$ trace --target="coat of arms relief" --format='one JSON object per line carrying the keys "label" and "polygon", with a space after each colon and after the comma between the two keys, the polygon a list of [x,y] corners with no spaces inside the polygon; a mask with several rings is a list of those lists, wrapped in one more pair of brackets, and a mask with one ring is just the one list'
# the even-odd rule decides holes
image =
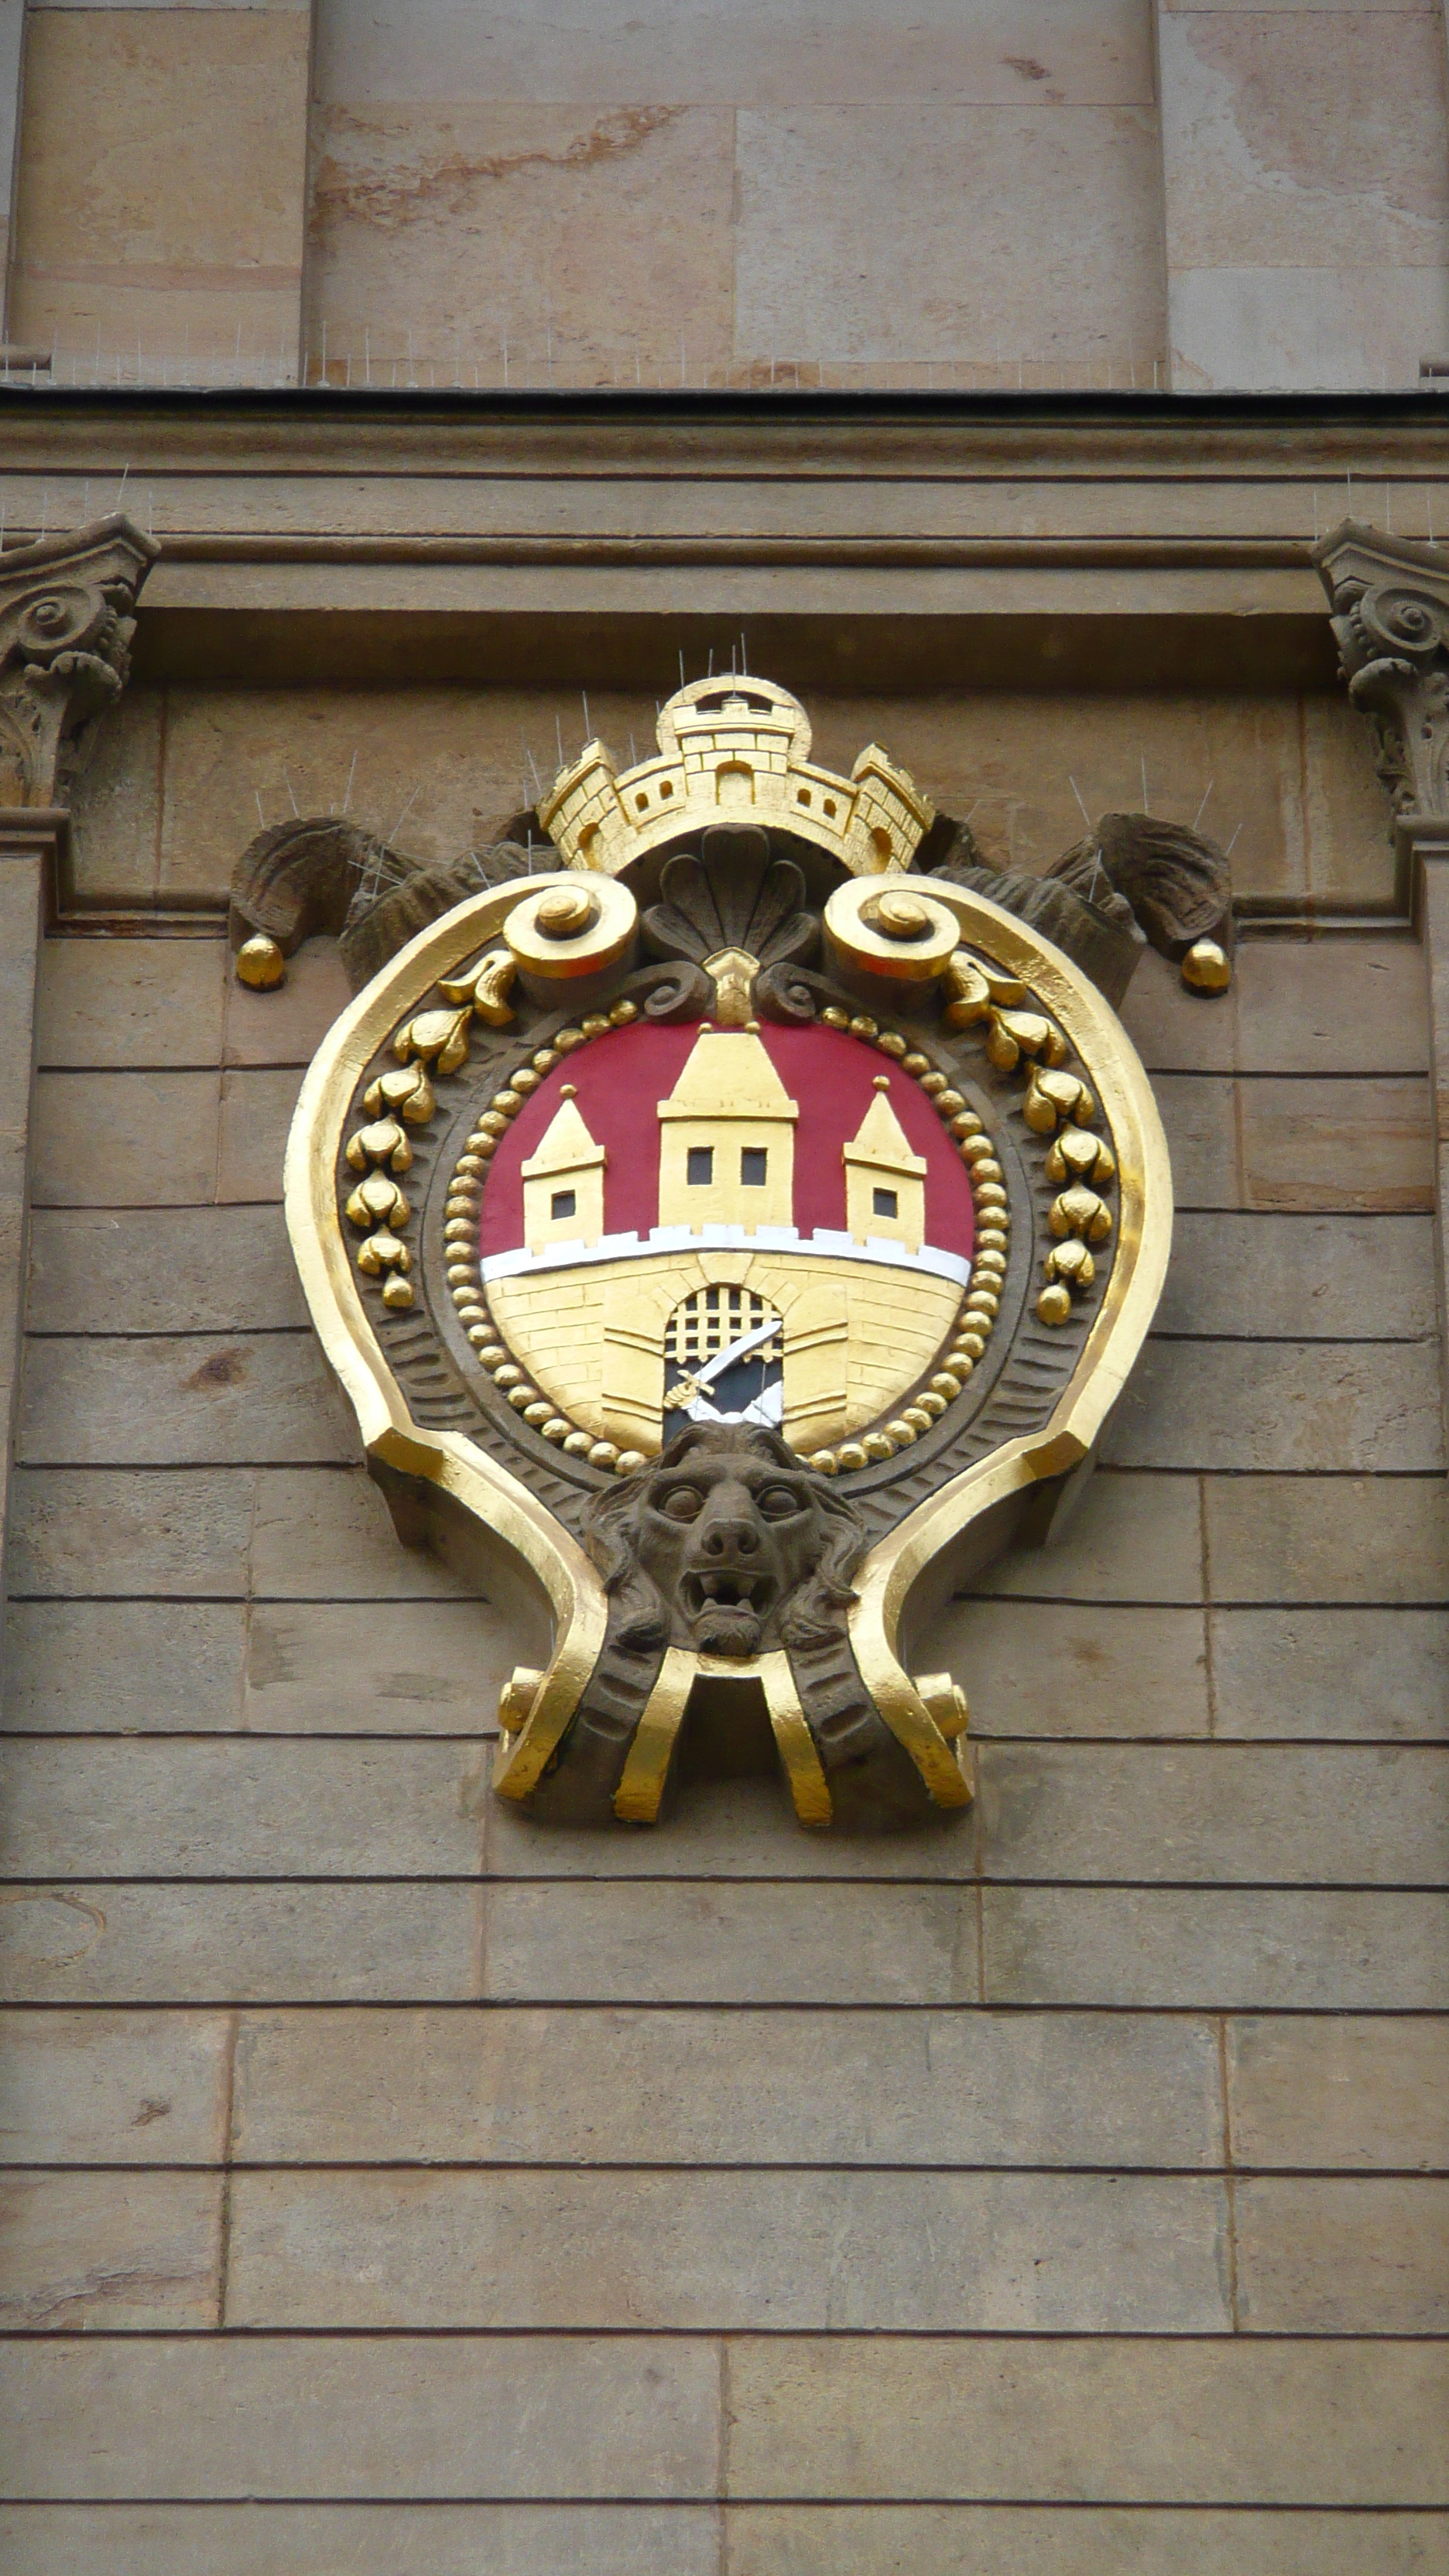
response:
{"label": "coat of arms relief", "polygon": [[531,849],[509,838],[465,872],[417,869],[327,822],[265,835],[241,867],[233,918],[244,970],[266,981],[307,928],[338,927],[365,986],[326,1038],[305,1084],[288,1153],[287,1220],[315,1321],[403,1535],[464,1556],[538,1639],[502,1694],[495,1788],[543,1821],[655,1823],[679,1774],[779,1769],[802,1825],[880,1831],[971,1800],[966,1694],[958,1677],[921,1668],[930,1610],[1011,1539],[1043,1532],[1091,1451],[1153,1317],[1172,1230],[1168,1157],[1149,1087],[1113,1008],[1147,935],[1208,992],[1228,979],[1226,869],[1212,845],[1143,818],[1109,817],[1045,879],[1002,878],[874,745],[845,779],[813,763],[805,710],[784,688],[742,675],[683,688],[660,712],[657,757],[623,770],[594,742],[538,806]]}

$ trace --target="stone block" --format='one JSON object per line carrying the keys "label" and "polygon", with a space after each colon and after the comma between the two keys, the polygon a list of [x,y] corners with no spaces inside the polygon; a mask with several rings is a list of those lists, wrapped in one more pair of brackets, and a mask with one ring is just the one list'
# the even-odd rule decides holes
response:
{"label": "stone block", "polygon": [[1226,2035],[1230,2141],[1233,2162],[1245,2167],[1435,2170],[1449,2166],[1449,2023],[1417,2017],[1256,2018],[1229,2021]]}
{"label": "stone block", "polygon": [[0,2142],[8,2165],[214,2165],[226,2159],[231,2017],[196,2013],[107,2013],[49,2010],[5,2012],[0,2018]]}
{"label": "stone block", "polygon": [[[1207,1000],[1185,988],[1176,966],[1149,949],[1141,955],[1118,1014],[1146,1069],[1153,1074],[1230,1074],[1236,1063],[1237,978],[1226,994]],[[1238,977],[1244,950],[1238,952]]]}
{"label": "stone block", "polygon": [[0,1863],[12,1877],[470,1876],[477,1868],[480,1748],[464,1743],[364,1743],[215,1737],[12,1740],[1,1756],[8,1796]]}
{"label": "stone block", "polygon": [[887,2332],[1219,2333],[1228,2323],[1221,2277],[1223,2186],[1210,2179],[990,2173],[752,2172],[662,2172],[457,2172],[245,2173],[233,2179],[226,2322],[240,2328],[592,2330]]}
{"label": "stone block", "polygon": [[[308,284],[328,313],[334,347],[352,351],[354,372],[371,336],[372,353],[406,363],[408,331],[418,350],[452,355],[457,315],[487,314],[482,342],[496,383],[505,331],[511,338],[511,382],[547,383],[550,352],[558,379],[610,382],[639,363],[647,382],[678,381],[682,334],[686,374],[732,356],[737,118],[730,107],[679,104],[591,105],[573,85],[542,103],[449,93],[442,104],[421,100],[410,86],[387,101],[322,109],[314,130]],[[541,310],[539,280],[547,277],[549,303]]]}
{"label": "stone block", "polygon": [[245,1615],[240,1602],[96,1601],[31,1601],[11,1604],[7,1617],[3,1726],[25,1732],[225,1731],[240,1724]]}
{"label": "stone block", "polygon": [[1236,956],[1238,1069],[1247,1073],[1416,1074],[1428,1070],[1427,986],[1423,948],[1415,938],[1405,937],[1246,940]]}
{"label": "stone block", "polygon": [[974,1600],[952,1602],[934,1619],[920,1643],[932,1666],[951,1670],[968,1691],[973,1736],[1058,1736],[1205,1735],[1210,1731],[1202,1615],[1194,1610],[1068,1602]]}
{"label": "stone block", "polygon": [[178,1335],[32,1339],[28,1347],[21,1416],[20,1454],[25,1463],[121,1467],[232,1464],[347,1464],[357,1457],[357,1430],[309,1329],[237,1336]]}
{"label": "stone block", "polygon": [[[1216,388],[1297,391],[1414,383],[1419,352],[1443,346],[1449,322],[1449,295],[1444,268],[1368,263],[1357,265],[1230,266],[1174,270],[1171,281],[1170,320],[1174,381],[1179,390]],[[1355,854],[1360,878],[1377,855],[1375,839]]]}
{"label": "stone block", "polygon": [[307,941],[288,961],[286,984],[270,993],[247,989],[229,969],[226,976],[223,1060],[228,1066],[304,1065],[309,1063],[324,1035],[352,998],[336,942],[320,936]]}
{"label": "stone block", "polygon": [[[68,2576],[155,2576],[159,2567],[187,2576],[341,2576],[495,2576],[603,2576],[719,2576],[721,2542],[719,2509],[711,2505],[561,2504],[351,2505],[231,2504],[210,2505],[50,2506],[0,2509],[0,2549],[10,2576],[51,2576],[63,2564]],[[1324,2561],[1325,2576],[1357,2576],[1357,2565],[1335,2557]],[[1383,2576],[1399,2576],[1407,2560],[1386,2561]],[[1260,2576],[1255,2562],[1245,2576]]]}
{"label": "stone block", "polygon": [[626,1883],[542,1881],[532,1885],[495,1882],[488,1888],[484,1990],[491,2001],[844,2004],[905,2006],[975,2001],[978,1991],[975,1895],[950,1887],[831,1884]]}
{"label": "stone block", "polygon": [[[1391,882],[1393,830],[1383,786],[1375,773],[1372,733],[1343,692],[1306,695],[1302,702],[1305,818],[1310,892],[1319,903],[1352,905],[1383,903]],[[1432,304],[1437,281],[1428,273],[1412,277],[1381,270],[1348,277],[1320,272],[1287,280],[1288,293],[1303,296],[1295,322],[1334,321],[1330,310],[1336,300],[1363,357],[1371,359],[1375,339],[1399,340],[1417,305]],[[1335,486],[1313,497],[1325,528],[1340,514],[1354,516],[1347,490]],[[1385,300],[1377,315],[1369,314],[1364,290],[1379,287]],[[1345,1043],[1373,1045],[1366,1018],[1359,1039],[1348,1036]],[[1396,493],[1391,505],[1402,511],[1403,501]],[[1405,966],[1400,972],[1410,981],[1414,970]],[[1261,281],[1271,295],[1273,280]]]}
{"label": "stone block", "polygon": [[0,2184],[0,2326],[11,2333],[196,2331],[217,2325],[221,2285],[221,2178],[216,2174],[131,2172],[9,2174]]}
{"label": "stone block", "polygon": [[993,2003],[1153,2008],[1257,2008],[1325,2012],[1449,2009],[1449,1903],[1441,1894],[1358,1889],[988,1887],[983,1892],[983,1993]]}
{"label": "stone block", "polygon": [[10,2002],[87,2003],[169,2003],[182,1994],[202,2002],[460,2000],[477,1992],[478,1895],[468,1883],[175,1883],[158,1885],[80,1882],[64,1886],[13,1887],[0,1894],[0,1997]]}
{"label": "stone block", "polygon": [[[1428,2576],[1442,2576],[1446,2533],[1437,2517],[1419,2513],[1233,2511],[928,2504],[836,2506],[734,2505],[727,2514],[727,2576],[831,2576],[844,2563],[854,2576],[958,2576],[968,2567],[972,2576],[1307,2576]],[[130,2576],[130,2560],[123,2560],[120,2576]]]}
{"label": "stone block", "polygon": [[211,1069],[221,1054],[224,945],[219,939],[172,938],[105,940],[51,936],[43,948],[37,1012],[37,1060],[43,1066],[61,1068]]}
{"label": "stone block", "polygon": [[1449,1612],[1441,1610],[1299,1609],[1218,1610],[1210,1613],[1216,1733],[1222,1736],[1435,1740],[1449,1733]]}
{"label": "stone block", "polygon": [[[477,689],[189,689],[180,685],[169,692],[162,874],[167,890],[211,901],[225,900],[234,866],[256,828],[255,786],[268,826],[291,816],[290,788],[302,813],[324,813],[350,799],[349,812],[383,839],[396,835],[411,855],[449,859],[490,837],[490,823],[533,801],[536,790],[522,772],[521,733],[531,719],[535,751],[542,769],[554,738],[555,701]],[[331,971],[308,960],[327,956],[323,946],[292,961],[293,983],[249,1007],[229,998],[227,1037],[242,1050],[231,1061],[276,1061],[268,1031],[288,1027],[293,1049],[311,1030],[312,999]],[[338,491],[328,505],[359,530],[370,522]],[[240,800],[237,781],[250,782]]]}
{"label": "stone block", "polygon": [[[741,109],[737,122],[738,217],[733,341],[740,356],[804,358],[868,349],[876,359],[939,360],[964,355],[990,364],[997,341],[1006,360],[1083,357],[1085,314],[1099,356],[1150,358],[1163,344],[1156,204],[1156,119],[1147,105],[1062,107],[1034,96],[1028,75],[1013,106],[960,106],[947,99]],[[1031,166],[1040,239],[1054,246],[1024,284],[1019,261],[1015,185],[1023,164]],[[943,227],[930,210],[951,202],[963,168],[971,168],[978,191],[974,221]],[[877,190],[897,210],[889,228],[872,217]]]}
{"label": "stone block", "polygon": [[[971,818],[972,833],[993,863],[1039,871],[1052,863],[1083,834],[1081,798],[1091,814],[1142,807],[1144,765],[1151,808],[1188,824],[1202,808],[1203,828],[1232,846],[1231,873],[1237,895],[1291,899],[1304,893],[1302,704],[1291,697],[1195,690],[1078,690],[1063,686],[1044,691],[983,690],[923,699],[851,696],[815,704],[817,755],[848,771],[861,743],[874,737],[888,744],[945,810]],[[956,536],[1043,533],[1038,499],[1023,485],[1019,504],[999,485],[951,495],[918,481],[903,518],[891,513],[891,528]],[[1226,1000],[1188,1003],[1192,1052],[1161,1057],[1165,1069],[1228,1070],[1232,1059],[1218,1052],[1237,1006]],[[1071,510],[1071,525],[1103,535],[1124,525],[1108,485],[1080,483],[1070,504],[1060,492],[1053,510]],[[1127,1004],[1130,1028],[1139,996],[1176,982],[1176,971],[1150,954],[1141,958]],[[1002,331],[1003,371],[1013,383],[1022,327]],[[1125,346],[1115,353],[1118,385],[1124,359],[1150,377],[1150,350],[1139,342],[1135,363]],[[1067,354],[1069,379],[1086,358],[1079,331]],[[1046,361],[1027,352],[1026,384],[1038,383]],[[1384,851],[1382,900],[1390,893],[1392,864]],[[976,353],[989,369],[994,361],[994,340]],[[1200,490],[1194,507],[1211,509]]]}
{"label": "stone block", "polygon": [[217,1075],[213,1072],[51,1072],[37,1077],[32,1198],[37,1206],[145,1208],[210,1202],[216,1195],[219,1109]]}
{"label": "stone block", "polygon": [[250,1615],[245,1669],[242,1724],[253,1732],[445,1736],[496,1732],[498,1695],[516,1661],[516,1638],[486,1603],[438,1600],[394,1603],[362,1614],[354,1603],[256,1604]]}
{"label": "stone block", "polygon": [[1158,1333],[1225,1337],[1234,1340],[1432,1340],[1435,1331],[1432,1224],[1425,1216],[1382,1216],[1197,1213],[1176,1213],[1171,1267],[1155,1322]]}
{"label": "stone block", "polygon": [[1043,79],[1061,104],[1152,100],[1147,31],[1123,0],[1100,0],[1064,19],[1035,0],[1019,0],[967,20],[937,0],[928,8],[887,0],[879,8],[843,7],[827,22],[745,0],[727,27],[706,0],[646,6],[609,0],[574,31],[540,21],[514,0],[483,30],[465,0],[435,0],[421,16],[396,0],[385,0],[363,20],[343,16],[320,31],[318,81],[324,98],[352,105],[403,96],[445,101],[456,95],[539,101],[569,96],[646,103],[662,97],[733,106],[932,98],[1016,105]]}
{"label": "stone block", "polygon": [[378,1604],[405,1600],[471,1597],[466,1586],[429,1552],[401,1545],[382,1496],[360,1468],[332,1469],[263,1470],[258,1475],[251,1553],[253,1587],[257,1597],[278,1600],[358,1601]]}
{"label": "stone block", "polygon": [[[1295,10],[1167,12],[1159,28],[1169,269],[1442,269],[1449,261],[1449,204],[1442,116],[1444,85],[1443,32],[1427,8],[1391,14],[1371,9],[1328,11],[1319,22]],[[1346,95],[1357,101],[1353,119],[1341,117]]]}
{"label": "stone block", "polygon": [[245,1594],[256,1485],[252,1470],[133,1470],[124,1474],[69,1468],[26,1470],[15,1479],[9,1580],[12,1596],[239,1595]]}
{"label": "stone block", "polygon": [[908,1830],[855,1845],[827,1834],[802,1834],[781,1778],[684,1783],[667,1812],[664,1832],[621,1834],[615,1825],[558,1831],[539,1826],[512,1802],[490,1796],[483,1803],[485,1870],[490,1879],[515,1881],[708,1881],[779,1882],[841,1879],[842,1868],[874,1882],[911,1881],[950,1886],[973,1882],[977,1869],[976,1836],[970,1811],[938,1815]]}
{"label": "stone block", "polygon": [[1212,2170],[1223,2152],[1217,2032],[1205,2018],[856,2010],[805,2017],[794,2011],[569,2008],[252,2014],[241,2019],[236,2057],[234,2149],[247,2165],[442,2163],[518,2165],[827,2166],[1017,2165]]}
{"label": "stone block", "polygon": [[1443,2179],[1360,2176],[1332,2179],[1259,2175],[1238,2180],[1234,2192],[1238,2316],[1249,2333],[1390,2336],[1444,2335],[1449,2325],[1449,2184]]}
{"label": "stone block", "polygon": [[1208,1479],[1203,1490],[1215,1601],[1276,1607],[1308,1602],[1440,1606],[1449,1590],[1449,1517],[1442,1479],[1272,1477],[1256,1475]]}
{"label": "stone block", "polygon": [[1291,1079],[1264,1076],[1245,1080],[1241,1087],[1243,1205],[1259,1209],[1356,1211],[1394,1213],[1433,1208],[1428,1085],[1412,1078],[1374,1077],[1349,1080],[1308,1077]]}
{"label": "stone block", "polygon": [[1429,1341],[1396,1345],[1298,1342],[1255,1343],[1153,1339],[1141,1355],[1105,1429],[1103,1461],[1114,1466],[1236,1471],[1429,1474],[1442,1469],[1445,1445],[1438,1347]]}
{"label": "stone block", "polygon": [[1241,1203],[1233,1082],[1211,1075],[1166,1074],[1155,1077],[1152,1087],[1169,1145],[1175,1205],[1185,1208],[1235,1208]]}
{"label": "stone block", "polygon": [[[268,329],[273,360],[289,314],[295,334],[302,253],[309,29],[300,12],[240,9],[127,13],[104,9],[43,11],[31,32],[17,194],[18,291],[11,326],[21,337],[48,343],[57,330],[85,345],[100,326],[106,347],[125,348],[126,334],[180,353],[184,311],[191,321],[190,353],[232,354],[232,333],[246,323],[253,348]],[[92,141],[86,188],[79,193],[68,181],[69,138],[81,118]]]}
{"label": "stone block", "polygon": [[218,1172],[215,1196],[221,1203],[278,1201],[281,1197],[284,1153],[302,1076],[295,1069],[227,1070],[221,1077]]}
{"label": "stone block", "polygon": [[11,2497],[320,2499],[604,2497],[713,2499],[719,2490],[719,2358],[707,2343],[676,2338],[448,2338],[426,2335],[385,2339],[156,2336],[124,2346],[80,2341],[37,2343],[13,2355],[0,2396]]}
{"label": "stone block", "polygon": [[1202,1598],[1200,1505],[1196,1480],[1188,1476],[1165,1477],[1114,1471],[1094,1474],[1063,1537],[1047,1547],[1011,1550],[983,1571],[974,1587],[975,1594],[1082,1602],[1126,1600],[1146,1604],[1194,1604]]}
{"label": "stone block", "polygon": [[34,1332],[249,1332],[308,1326],[308,1314],[279,1207],[234,1206],[225,1208],[41,1209],[32,1220],[28,1323]]}
{"label": "stone block", "polygon": [[1443,1883],[1449,1863],[1449,1755],[1440,1747],[1250,1745],[1181,1743],[1172,1746],[987,1743],[980,1748],[976,1820],[984,1873],[994,1879],[1428,1885]]}
{"label": "stone block", "polygon": [[[105,722],[96,728],[88,758],[74,784],[71,806],[70,869],[79,904],[94,906],[148,904],[155,896],[161,809],[161,753],[166,691],[133,677],[119,701],[107,710]],[[98,503],[102,509],[115,505],[110,492]]]}
{"label": "stone block", "polygon": [[751,2499],[958,2497],[1081,2504],[1440,2505],[1449,2487],[1437,2426],[1449,2391],[1449,2360],[1432,2346],[1226,2339],[1139,2341],[1103,2336],[1073,2343],[832,2337],[808,2340],[780,2336],[743,2338],[731,2347],[728,2495]]}

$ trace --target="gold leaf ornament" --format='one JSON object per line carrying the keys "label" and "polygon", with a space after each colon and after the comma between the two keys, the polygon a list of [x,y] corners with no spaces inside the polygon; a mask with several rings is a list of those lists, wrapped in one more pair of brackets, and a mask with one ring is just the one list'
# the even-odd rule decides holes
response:
{"label": "gold leaf ornament", "polygon": [[1115,1161],[1110,1149],[1104,1141],[1075,1126],[1067,1126],[1060,1132],[1045,1158],[1044,1167],[1047,1178],[1056,1183],[1062,1182],[1105,1185],[1115,1177]]}
{"label": "gold leaf ornament", "polygon": [[1093,1190],[1078,1185],[1070,1188],[1057,1197],[1049,1210],[1048,1221],[1051,1233],[1057,1238],[1078,1237],[1088,1242],[1099,1243],[1108,1239],[1112,1229],[1112,1216],[1102,1200]]}
{"label": "gold leaf ornament", "polygon": [[468,1032],[472,1005],[425,1011],[399,1028],[394,1040],[394,1051],[403,1065],[416,1057],[431,1063],[439,1077],[456,1073],[468,1059]]}
{"label": "gold leaf ornament", "polygon": [[386,1164],[395,1173],[407,1172],[413,1161],[413,1149],[402,1128],[394,1118],[388,1118],[373,1123],[355,1132],[346,1146],[346,1160],[355,1171],[364,1172],[372,1165]]}
{"label": "gold leaf ornament", "polygon": [[411,1063],[401,1068],[389,1071],[370,1084],[364,1095],[364,1106],[374,1120],[394,1112],[410,1125],[425,1125],[436,1112],[436,1097],[424,1066],[420,1063]]}

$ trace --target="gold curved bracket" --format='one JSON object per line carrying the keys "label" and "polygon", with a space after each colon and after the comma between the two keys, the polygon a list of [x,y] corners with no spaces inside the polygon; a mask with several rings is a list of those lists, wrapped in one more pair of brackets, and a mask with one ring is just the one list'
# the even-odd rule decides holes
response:
{"label": "gold curved bracket", "polygon": [[[351,1402],[368,1456],[382,1468],[426,1483],[443,1502],[461,1506],[478,1532],[480,1548],[545,1601],[555,1643],[528,1719],[504,1761],[537,1777],[568,1725],[603,1644],[608,1607],[599,1576],[582,1548],[524,1485],[463,1434],[416,1423],[374,1333],[336,1213],[336,1167],[359,1081],[413,999],[439,983],[502,929],[522,890],[516,880],[472,898],[417,935],[343,1013],[324,1039],[304,1081],[288,1141],[284,1177],[285,1214],[299,1274],[324,1354]],[[579,874],[529,880],[523,891],[535,897],[552,885],[579,887]]]}
{"label": "gold curved bracket", "polygon": [[942,1588],[986,1513],[1078,1464],[1092,1449],[1147,1334],[1165,1279],[1172,1235],[1172,1187],[1167,1145],[1147,1076],[1119,1020],[1099,992],[1066,956],[988,898],[932,878],[931,895],[955,913],[962,937],[1026,987],[1059,1028],[1087,1069],[1112,1135],[1121,1197],[1116,1250],[1105,1294],[1071,1378],[1042,1430],[996,1451],[932,1495],[871,1550],[860,1571],[848,1625],[859,1669],[880,1713],[911,1755],[935,1804],[960,1806],[972,1795],[963,1732],[950,1747],[897,1652],[903,1625],[913,1611],[931,1568]]}

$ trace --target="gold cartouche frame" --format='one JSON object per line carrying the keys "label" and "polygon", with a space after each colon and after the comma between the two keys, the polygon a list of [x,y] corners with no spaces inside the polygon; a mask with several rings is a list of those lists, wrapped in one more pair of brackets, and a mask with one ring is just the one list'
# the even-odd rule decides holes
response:
{"label": "gold cartouche frame", "polygon": [[[418,935],[368,985],[328,1031],[304,1081],[287,1146],[284,1190],[287,1225],[302,1284],[324,1353],[353,1406],[367,1455],[386,1486],[404,1478],[423,1502],[416,1536],[454,1554],[460,1518],[468,1524],[470,1559],[489,1582],[513,1585],[520,1608],[542,1611],[548,1634],[543,1676],[521,1731],[509,1738],[493,1784],[502,1795],[527,1797],[563,1739],[604,1642],[608,1602],[598,1573],[582,1547],[528,1487],[461,1432],[416,1423],[370,1324],[337,1202],[337,1160],[362,1074],[396,1027],[433,987],[500,933],[514,904],[554,888],[601,889],[610,882],[573,869],[510,882],[469,899]],[[1118,1165],[1118,1220],[1110,1275],[1085,1343],[1046,1424],[953,1477],[871,1548],[858,1572],[848,1628],[861,1675],[880,1713],[912,1758],[935,1806],[959,1809],[973,1794],[964,1736],[949,1742],[910,1676],[904,1642],[938,1604],[1030,1522],[1031,1503],[1087,1461],[1146,1337],[1163,1285],[1172,1241],[1172,1187],[1166,1142],[1146,1074],[1114,1011],[1067,956],[988,898],[930,877],[917,882],[957,916],[962,941],[1024,984],[1061,1030],[1096,1092]],[[755,1665],[740,1665],[735,1678],[765,1677]]]}

